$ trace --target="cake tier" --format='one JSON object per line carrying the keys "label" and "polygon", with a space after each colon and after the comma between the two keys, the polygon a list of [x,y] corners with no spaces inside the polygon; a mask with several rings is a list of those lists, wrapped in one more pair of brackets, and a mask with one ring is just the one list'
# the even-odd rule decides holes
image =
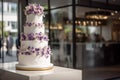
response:
{"label": "cake tier", "polygon": [[26,15],[26,23],[37,23],[35,24],[39,23],[43,23],[43,15],[39,15],[29,14],[30,15]]}
{"label": "cake tier", "polygon": [[22,41],[29,40],[31,40],[29,41],[34,40],[45,41],[49,41],[48,36],[44,34],[42,32],[38,33],[31,33],[27,34],[21,33],[21,39]]}
{"label": "cake tier", "polygon": [[37,66],[42,67],[46,67],[50,65],[50,54],[47,58],[44,56],[37,55],[39,56],[37,56],[34,54],[31,55],[19,54],[18,58],[19,60],[19,64],[24,66],[28,66],[37,67]]}
{"label": "cake tier", "polygon": [[25,14],[27,15],[32,14],[36,15],[40,15],[44,14],[43,9],[44,11],[44,7],[43,7],[39,4],[29,4],[29,5],[25,7]]}
{"label": "cake tier", "polygon": [[33,23],[26,23],[24,26],[24,33],[27,34],[33,33],[37,33],[41,32],[41,33],[45,34],[45,29],[44,24],[40,23],[37,24]]}
{"label": "cake tier", "polygon": [[47,46],[48,46],[48,42],[46,41],[32,40],[34,41],[21,41],[21,49],[25,49],[25,50],[29,48],[27,47],[39,48],[43,48]]}
{"label": "cake tier", "polygon": [[53,64],[50,63],[50,54],[49,57],[46,58],[45,56],[41,56],[39,55],[37,56],[33,54],[31,55],[27,55],[19,54],[18,58],[19,60],[19,64],[16,65],[17,69],[28,70],[45,70],[52,69],[53,68]]}

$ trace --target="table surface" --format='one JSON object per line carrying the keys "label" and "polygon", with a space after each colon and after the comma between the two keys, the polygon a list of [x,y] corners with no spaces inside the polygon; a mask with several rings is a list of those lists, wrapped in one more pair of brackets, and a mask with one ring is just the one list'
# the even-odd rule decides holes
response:
{"label": "table surface", "polygon": [[15,65],[18,63],[16,62],[13,62],[9,63],[0,63],[0,71],[3,70],[3,71],[11,73],[16,74],[23,76],[29,77],[29,80],[82,80],[82,71],[80,70],[73,69],[61,67],[56,66],[55,65],[53,69],[44,71],[28,71],[16,70]]}

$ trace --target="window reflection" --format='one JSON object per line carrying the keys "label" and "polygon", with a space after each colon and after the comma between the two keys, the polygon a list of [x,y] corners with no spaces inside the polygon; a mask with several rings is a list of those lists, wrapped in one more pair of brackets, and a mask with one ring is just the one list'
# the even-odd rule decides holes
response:
{"label": "window reflection", "polygon": [[99,2],[106,3],[106,0],[93,0],[91,1]]}
{"label": "window reflection", "polygon": [[[120,14],[117,11],[103,10],[103,9],[87,8],[87,7],[77,7],[77,9],[76,9],[76,38],[78,42],[81,42],[80,38],[83,37],[83,34],[85,34],[86,37],[89,39],[87,40],[88,42],[94,42],[95,41],[93,38],[96,38],[96,34],[98,36],[98,34],[100,39],[102,38],[102,40],[100,40],[101,43],[102,41],[119,41],[119,39],[118,39],[119,37],[117,36],[118,34],[117,34],[117,31],[115,29],[118,29],[119,30],[117,27],[118,25],[117,24],[119,24],[119,18],[116,17]],[[99,18],[93,17],[93,12],[96,12],[96,14],[95,14],[97,16],[96,14],[98,14],[97,11],[99,11],[100,12],[100,14],[98,15],[100,17],[100,19]],[[86,13],[88,13],[88,12],[92,12],[92,14],[89,14],[90,16],[89,17],[86,17]],[[100,17],[100,15],[102,15],[102,16],[107,16],[107,18],[104,19],[104,17]],[[107,16],[107,14],[106,13],[109,13],[109,15]],[[104,14],[103,12],[107,12]],[[111,14],[114,13],[114,15]],[[101,14],[101,12],[103,13]],[[107,32],[105,32],[107,30]],[[118,37],[118,38],[115,37]],[[115,17],[115,16],[117,16]],[[111,22],[113,22],[111,23]],[[116,28],[114,29],[114,28]],[[103,40],[103,39],[105,39]],[[81,11],[82,11],[82,12]],[[91,17],[92,16],[92,17]],[[114,18],[113,17],[114,17]],[[115,26],[116,26],[116,27]],[[108,34],[109,33],[109,34]],[[116,39],[116,40],[115,40]]]}
{"label": "window reflection", "polygon": [[54,10],[51,10],[51,22],[50,31],[51,29],[50,33],[51,41],[51,46],[54,50],[53,54],[54,53],[55,53],[54,57],[53,60],[54,58],[54,63],[57,65],[69,67],[72,67],[72,57],[71,59],[72,51],[71,52],[72,48],[71,50],[72,44],[72,23],[71,25],[72,21],[71,23],[72,18],[72,14],[71,10],[72,12],[72,7],[65,7],[67,8],[62,8]]}
{"label": "window reflection", "polygon": [[119,2],[120,4],[120,0],[109,0],[110,5],[111,4],[120,5]]}
{"label": "window reflection", "polygon": [[[120,33],[119,35],[120,29],[120,28],[117,27],[120,26],[120,21],[119,19],[120,13],[117,11],[108,10],[92,8],[84,7],[76,7],[76,22],[75,20],[76,26],[76,56],[77,54],[76,61],[76,66],[77,68],[81,68],[81,66],[86,67],[95,66],[102,66],[107,65],[108,62],[109,64],[109,65],[113,62],[114,64],[115,58],[111,62],[110,59],[114,54],[115,57],[114,52],[115,50],[119,50],[114,45],[119,45],[120,37]],[[109,16],[107,18],[103,19],[104,18],[99,16],[99,18],[93,17],[92,13],[89,18],[84,15],[88,12],[92,12],[96,11],[107,11],[109,12]],[[113,49],[113,45],[114,47],[115,48],[110,51],[108,50],[112,47]],[[117,54],[120,52],[116,51],[116,55]],[[112,56],[109,55],[110,52],[111,54]],[[83,59],[83,63],[82,65],[82,61]],[[118,54],[117,56],[119,56]],[[105,60],[105,64],[104,62]]]}
{"label": "window reflection", "polygon": [[50,0],[51,8],[61,7],[62,6],[71,5],[72,4],[72,0]]}
{"label": "window reflection", "polygon": [[28,0],[28,3],[32,3],[41,4],[43,6],[44,6],[45,9],[48,9],[48,0]]}
{"label": "window reflection", "polygon": [[50,34],[53,36],[52,41],[59,41],[58,33],[59,34],[61,33],[59,32],[63,33],[60,31],[63,31],[66,37],[65,36],[64,40],[71,41],[72,40],[71,36],[72,37],[71,35],[72,31],[72,25],[70,24],[71,18],[72,20],[71,14],[72,16],[71,11],[71,9],[73,8],[69,7],[68,8],[64,8],[55,10],[52,10],[52,15],[51,24],[50,28],[52,33]]}
{"label": "window reflection", "polygon": [[[5,57],[3,57],[4,59],[4,61],[8,62],[8,61],[12,62],[10,61],[16,61],[17,60],[17,56],[16,52],[17,54],[16,44],[16,40],[18,37],[18,24],[17,26],[18,22],[17,9],[18,8],[17,1],[13,2],[3,2],[3,15],[1,15],[3,18],[3,24],[2,28],[4,29],[1,29],[2,33],[0,33],[4,36],[2,36],[3,38],[2,51],[3,55],[1,55]],[[12,57],[14,58],[11,58]]]}

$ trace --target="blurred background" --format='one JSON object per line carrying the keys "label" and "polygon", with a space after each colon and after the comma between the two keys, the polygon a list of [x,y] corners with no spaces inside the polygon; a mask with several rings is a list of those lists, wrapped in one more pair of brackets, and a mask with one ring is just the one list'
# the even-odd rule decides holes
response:
{"label": "blurred background", "polygon": [[[44,16],[45,31],[49,38],[50,39],[49,44],[51,48],[53,53],[52,58],[52,62],[54,65],[76,69],[83,70],[83,74],[84,72],[85,74],[87,69],[102,67],[115,66],[119,66],[120,64],[120,52],[119,54],[120,46],[120,42],[119,44],[120,38],[120,0],[0,0],[0,25],[1,45],[1,49],[0,62],[10,62],[17,61],[17,48],[20,44],[20,33],[24,31],[23,25],[24,25],[26,19],[24,13],[25,6],[29,4],[30,3],[34,3],[41,4],[45,9],[45,18]],[[13,44],[12,51],[10,55],[7,54],[6,45],[6,41],[8,36],[10,36],[10,34],[13,38]]]}

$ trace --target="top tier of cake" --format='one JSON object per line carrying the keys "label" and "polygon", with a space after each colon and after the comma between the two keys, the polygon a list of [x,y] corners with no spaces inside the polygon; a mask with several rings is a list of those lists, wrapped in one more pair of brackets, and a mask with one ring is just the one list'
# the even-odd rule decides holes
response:
{"label": "top tier of cake", "polygon": [[39,5],[41,4],[29,4],[29,5],[25,7],[25,8],[26,22],[24,26],[24,32],[25,34],[38,33],[40,32],[44,34],[45,33],[44,29],[45,30],[43,22],[44,10],[45,9],[41,6]]}
{"label": "top tier of cake", "polygon": [[27,23],[44,23],[42,21],[44,14],[44,8],[38,4],[29,4],[29,5],[25,7],[25,14],[27,19],[26,20]]}

